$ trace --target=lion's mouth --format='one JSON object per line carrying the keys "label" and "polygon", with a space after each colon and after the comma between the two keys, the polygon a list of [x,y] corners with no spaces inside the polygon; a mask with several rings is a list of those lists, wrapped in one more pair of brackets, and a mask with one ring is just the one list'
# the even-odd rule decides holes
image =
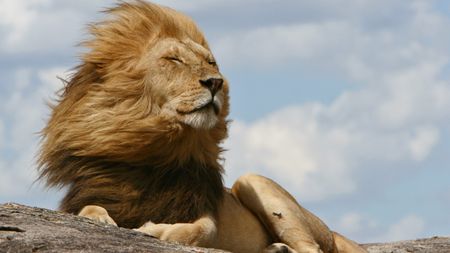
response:
{"label": "lion's mouth", "polygon": [[177,112],[181,114],[190,114],[203,110],[211,108],[213,108],[214,112],[216,115],[219,114],[220,110],[220,108],[219,104],[212,99],[208,102],[200,105],[191,110],[187,111],[182,111],[177,109]]}
{"label": "lion's mouth", "polygon": [[210,108],[212,107],[216,115],[217,114],[218,114],[220,109],[218,104],[213,101],[212,99],[211,101],[207,103],[197,107],[192,110],[191,113],[196,112],[201,110]]}

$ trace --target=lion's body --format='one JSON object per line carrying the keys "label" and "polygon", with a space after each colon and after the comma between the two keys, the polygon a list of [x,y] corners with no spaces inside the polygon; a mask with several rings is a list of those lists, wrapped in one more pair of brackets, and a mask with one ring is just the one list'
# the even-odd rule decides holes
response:
{"label": "lion's body", "polygon": [[[213,247],[222,249],[226,249],[232,252],[236,252],[261,253],[273,240],[266,229],[253,213],[250,212],[234,195],[227,191],[225,194],[224,199],[219,209],[217,221],[217,236]],[[245,235],[245,240],[242,239]]]}
{"label": "lion's body", "polygon": [[[75,74],[68,82],[44,130],[40,158],[40,173],[50,186],[68,187],[68,191],[61,203],[61,210],[124,227],[135,228],[164,240],[175,241],[187,244],[227,249],[236,252],[258,253],[274,242],[282,242],[288,245],[274,244],[264,252],[282,252],[290,246],[290,252],[318,252],[319,248],[328,253],[336,252],[333,235],[319,219],[299,206],[289,194],[269,179],[257,176],[241,177],[229,192],[224,187],[222,181],[222,168],[220,164],[221,143],[227,136],[227,117],[229,109],[228,84],[219,71],[205,38],[191,19],[173,10],[137,0],[130,3],[122,3],[109,11],[109,19],[91,26],[92,39],[84,43],[90,50],[83,55],[82,64],[75,69]],[[348,252],[361,252],[353,245]],[[282,212],[283,217],[271,215],[275,211]]]}

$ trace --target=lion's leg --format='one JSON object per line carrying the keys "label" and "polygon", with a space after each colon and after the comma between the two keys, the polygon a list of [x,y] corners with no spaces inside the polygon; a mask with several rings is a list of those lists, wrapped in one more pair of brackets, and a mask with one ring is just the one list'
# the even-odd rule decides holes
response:
{"label": "lion's leg", "polygon": [[212,218],[208,217],[203,217],[192,223],[161,224],[155,224],[151,222],[148,222],[139,228],[134,230],[148,234],[161,240],[176,242],[187,245],[207,247],[213,244],[217,232],[217,228],[215,222]]}
{"label": "lion's leg", "polygon": [[113,225],[117,226],[117,225],[114,220],[110,217],[106,209],[102,207],[94,205],[88,205],[84,207],[83,207],[81,211],[77,214],[80,216],[92,219],[93,220]]}
{"label": "lion's leg", "polygon": [[368,252],[361,247],[355,242],[339,234],[340,233],[333,232],[333,236],[339,253],[366,253]]}
{"label": "lion's leg", "polygon": [[321,220],[305,209],[301,207],[293,197],[281,187],[270,179],[257,175],[249,174],[239,178],[232,188],[232,192],[244,205],[258,216],[275,238],[288,245],[299,253],[320,253],[318,252],[332,253],[336,252],[333,236],[329,229]]}

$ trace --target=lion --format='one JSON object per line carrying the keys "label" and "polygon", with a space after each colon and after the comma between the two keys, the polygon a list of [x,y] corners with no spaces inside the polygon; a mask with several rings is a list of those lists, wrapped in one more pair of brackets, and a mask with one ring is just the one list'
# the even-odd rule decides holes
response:
{"label": "lion", "polygon": [[250,173],[239,178],[230,189],[224,187],[222,176],[223,170],[221,164],[222,142],[227,136],[229,105],[229,84],[222,74],[203,34],[190,18],[167,7],[136,0],[128,3],[123,2],[108,10],[108,19],[90,26],[91,39],[83,43],[88,49],[81,57],[81,63],[67,82],[52,110],[48,123],[43,130],[39,162],[40,177],[51,187],[67,187],[67,192],[60,205],[60,210],[118,226],[135,229],[163,240],[198,246],[223,249],[238,253],[283,252],[315,252],[336,253],[365,251],[354,242],[332,231],[317,217],[305,209],[283,188],[268,178]]}

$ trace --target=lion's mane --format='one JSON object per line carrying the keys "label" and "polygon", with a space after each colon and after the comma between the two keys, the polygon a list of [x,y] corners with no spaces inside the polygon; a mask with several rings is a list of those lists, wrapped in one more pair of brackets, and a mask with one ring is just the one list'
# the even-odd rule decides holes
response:
{"label": "lion's mane", "polygon": [[86,205],[98,205],[104,207],[120,227],[138,227],[149,220],[160,223],[190,222],[207,213],[215,213],[223,195],[222,168],[219,162],[221,150],[219,145],[227,134],[228,94],[216,127],[206,130],[194,129],[154,111],[154,93],[145,83],[149,73],[147,67],[141,63],[146,51],[162,37],[182,38],[187,37],[208,49],[207,41],[191,19],[170,9],[140,1],[122,3],[107,11],[109,19],[90,25],[91,38],[83,44],[90,49],[82,55],[81,62],[64,88],[58,101],[52,107],[52,113],[47,125],[42,132],[41,152],[39,157],[41,178],[45,179],[49,186],[67,187],[67,193],[60,206],[61,210],[76,214]]}

